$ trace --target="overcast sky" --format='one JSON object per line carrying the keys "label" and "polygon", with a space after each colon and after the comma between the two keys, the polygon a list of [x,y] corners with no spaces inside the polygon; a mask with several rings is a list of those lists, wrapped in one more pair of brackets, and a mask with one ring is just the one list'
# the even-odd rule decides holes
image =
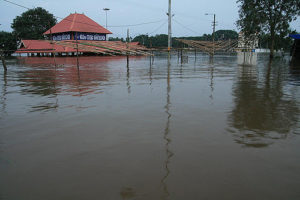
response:
{"label": "overcast sky", "polygon": [[[8,0],[30,8],[39,7],[43,7],[54,15],[63,18],[74,12],[83,13],[101,25],[105,27],[105,13],[102,8],[111,8],[108,12],[108,29],[114,33],[112,37],[125,37],[127,32],[127,28],[129,28],[131,37],[141,34],[148,34],[152,35],[161,34],[167,34],[167,17],[166,13],[168,9],[168,0],[151,0],[149,1],[141,0],[57,0]],[[235,23],[238,18],[238,6],[235,0],[172,0],[172,12],[174,15],[172,28],[173,36],[198,36],[203,34],[212,32],[211,24],[214,16],[208,16],[204,13],[215,13],[217,18],[217,30],[224,29],[237,30]],[[0,31],[11,31],[11,24],[14,18],[27,10],[2,0],[0,0]],[[300,21],[299,18],[296,22],[292,23],[292,28],[296,29],[300,32]],[[111,27],[115,26],[132,25],[150,22],[157,22],[138,26],[122,27]]]}

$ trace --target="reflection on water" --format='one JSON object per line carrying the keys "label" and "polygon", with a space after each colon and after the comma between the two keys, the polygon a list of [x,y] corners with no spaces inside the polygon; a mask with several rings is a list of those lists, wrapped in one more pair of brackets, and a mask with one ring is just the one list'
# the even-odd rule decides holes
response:
{"label": "reflection on water", "polygon": [[210,86],[211,92],[210,99],[213,100],[214,84],[214,68],[213,57],[210,57],[209,65],[210,67]]}
{"label": "reflection on water", "polygon": [[130,79],[130,72],[129,63],[128,61],[126,68],[127,66],[127,84],[126,82],[127,86],[128,94],[132,93],[131,92]]}
{"label": "reflection on water", "polygon": [[[130,57],[130,64],[125,57],[79,57],[79,70],[76,65],[76,57],[56,57],[56,69],[52,58],[40,57],[19,58],[11,61],[7,74],[0,73],[0,194],[8,200],[19,199],[43,200],[58,199],[179,199],[299,199],[300,165],[299,147],[300,143],[300,126],[299,122],[300,110],[300,69],[283,58],[269,63],[268,57],[258,54],[250,63],[239,65],[239,55],[233,54],[215,55],[213,60],[206,55],[198,53],[194,62],[180,63],[175,55],[168,59],[165,54],[155,57],[155,62],[150,57]],[[186,56],[194,57],[194,53],[185,52]]]}
{"label": "reflection on water", "polygon": [[234,106],[228,118],[231,126],[238,130],[234,135],[236,142],[251,147],[266,147],[278,139],[285,139],[290,132],[296,127],[299,120],[299,106],[296,97],[292,94],[287,95],[284,91],[284,69],[279,65],[272,65],[272,61],[262,67],[264,77],[259,77],[255,67],[251,66],[247,67],[243,66],[239,66],[239,75],[233,89],[234,102]]}
{"label": "reflection on water", "polygon": [[134,189],[132,188],[125,187],[124,189],[123,187],[120,193],[120,194],[122,198],[122,200],[131,199],[133,199],[136,195]]}
{"label": "reflection on water", "polygon": [[3,76],[3,85],[2,90],[1,94],[2,93],[0,97],[1,111],[1,113],[6,113],[6,102],[7,86],[7,73],[8,72],[4,71]]}
{"label": "reflection on water", "polygon": [[[60,68],[56,68],[51,65],[52,59],[53,58],[45,57],[40,60],[36,57],[26,57],[21,60],[21,63],[24,63],[25,66],[30,66],[30,69],[26,70],[25,73],[21,73],[19,78],[21,83],[20,85],[23,89],[23,93],[26,94],[30,93],[43,96],[55,95],[62,92],[72,93],[72,95],[84,95],[95,92],[95,87],[98,86],[98,83],[108,81],[109,77],[109,73],[105,66],[106,60],[97,60],[97,57],[92,57],[88,59],[90,57],[85,57],[81,58],[80,67],[83,70],[79,70],[74,64],[74,61],[67,57],[56,58],[57,62],[60,64]],[[63,88],[68,85],[72,86],[64,90]],[[102,64],[98,67],[99,62]]]}
{"label": "reflection on water", "polygon": [[171,101],[170,98],[171,87],[170,82],[170,69],[171,65],[170,60],[170,55],[168,58],[167,78],[167,96],[165,108],[165,112],[167,115],[167,119],[166,126],[164,132],[165,148],[166,156],[166,160],[164,164],[165,174],[161,181],[163,188],[163,197],[162,195],[161,199],[169,199],[170,194],[168,188],[167,184],[167,180],[171,172],[170,173],[170,168],[169,166],[171,159],[174,154],[173,153],[170,149],[170,145],[172,141],[170,135],[170,124],[171,116],[172,116],[170,112]]}
{"label": "reflection on water", "polygon": [[241,65],[250,65],[250,66],[258,64],[257,63],[257,53],[253,52],[238,52],[238,64]]}

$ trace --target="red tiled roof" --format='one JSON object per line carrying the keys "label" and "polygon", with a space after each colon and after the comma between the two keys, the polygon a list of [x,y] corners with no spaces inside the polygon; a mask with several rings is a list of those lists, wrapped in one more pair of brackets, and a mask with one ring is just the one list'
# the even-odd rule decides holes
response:
{"label": "red tiled roof", "polygon": [[51,42],[40,40],[23,40],[21,41],[24,46],[16,51],[16,53],[30,53],[32,52],[36,53],[49,52],[53,52],[54,49],[55,51],[56,52],[76,52],[76,49],[69,47],[65,47],[61,45],[53,44],[49,43]]}
{"label": "red tiled roof", "polygon": [[[100,25],[88,17],[83,14],[82,14],[74,13],[76,14],[71,14],[67,17],[51,28],[51,32],[54,33],[73,32],[78,32],[97,33],[108,34],[112,34],[111,32]],[[50,34],[50,29],[44,33],[45,35]]]}
{"label": "red tiled roof", "polygon": [[136,51],[143,51],[147,49],[141,45],[135,45],[135,43],[129,43],[128,46],[124,42],[118,41],[85,41],[83,40],[77,43],[72,40],[58,41],[36,40],[22,40],[22,46],[14,53],[54,53],[52,52],[61,53],[67,53],[76,52],[76,44],[78,47],[78,52],[91,52],[111,55],[117,53],[121,53],[127,51],[133,52]]}
{"label": "red tiled roof", "polygon": [[129,45],[140,45],[140,42],[129,42]]}

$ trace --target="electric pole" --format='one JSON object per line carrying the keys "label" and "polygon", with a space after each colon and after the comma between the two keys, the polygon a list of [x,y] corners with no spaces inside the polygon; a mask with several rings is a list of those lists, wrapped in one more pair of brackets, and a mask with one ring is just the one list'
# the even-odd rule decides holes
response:
{"label": "electric pole", "polygon": [[212,42],[213,49],[212,50],[212,56],[214,56],[215,50],[215,34],[216,20],[216,14],[207,13],[204,15],[213,15],[214,17],[212,26],[213,26]]}
{"label": "electric pole", "polygon": [[216,14],[214,14],[213,28],[213,33],[212,37],[213,43],[213,55],[214,57],[215,49],[215,33],[216,19]]}
{"label": "electric pole", "polygon": [[172,21],[171,22],[172,17],[171,8],[171,0],[169,0],[168,15],[168,49],[169,53],[171,50],[171,46],[172,46],[171,42],[172,38],[172,31],[171,27],[172,29],[171,25]]}

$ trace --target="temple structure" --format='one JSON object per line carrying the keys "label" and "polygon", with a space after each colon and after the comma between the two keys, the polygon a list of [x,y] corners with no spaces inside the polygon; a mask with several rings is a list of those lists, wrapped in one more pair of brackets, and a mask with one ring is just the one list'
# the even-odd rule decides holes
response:
{"label": "temple structure", "polygon": [[57,24],[44,33],[45,40],[22,40],[19,48],[15,53],[22,55],[33,56],[50,56],[54,54],[58,55],[93,54],[93,53],[105,55],[119,55],[117,54],[126,55],[131,54],[140,55],[144,55],[145,48],[137,44],[133,43],[126,44],[126,43],[119,41],[107,41],[107,35],[112,33],[88,17],[83,14],[74,13],[65,18]]}
{"label": "temple structure", "polygon": [[45,32],[44,35],[51,39],[52,40],[56,41],[69,40],[80,40],[101,41],[105,41],[107,38],[107,34],[112,34],[111,32],[100,25],[88,17],[83,14],[82,14],[74,13],[76,14],[71,14],[60,22]]}
{"label": "temple structure", "polygon": [[83,14],[74,13],[70,15],[48,30],[44,34],[46,40],[21,40],[21,44],[19,49],[15,53],[22,55],[33,56],[51,56],[56,55],[61,56],[89,54],[114,55],[150,55],[146,53],[147,49],[143,46],[137,43],[127,43],[119,41],[107,41],[107,35],[112,33],[88,17]]}
{"label": "temple structure", "polygon": [[74,13],[68,16],[44,33],[45,40],[21,40],[21,44],[19,49],[14,53],[30,56],[51,56],[56,55],[61,56],[89,54],[114,55],[150,55],[146,53],[147,49],[143,46],[136,43],[127,43],[119,41],[107,41],[107,35],[112,33],[88,17],[83,14]]}

